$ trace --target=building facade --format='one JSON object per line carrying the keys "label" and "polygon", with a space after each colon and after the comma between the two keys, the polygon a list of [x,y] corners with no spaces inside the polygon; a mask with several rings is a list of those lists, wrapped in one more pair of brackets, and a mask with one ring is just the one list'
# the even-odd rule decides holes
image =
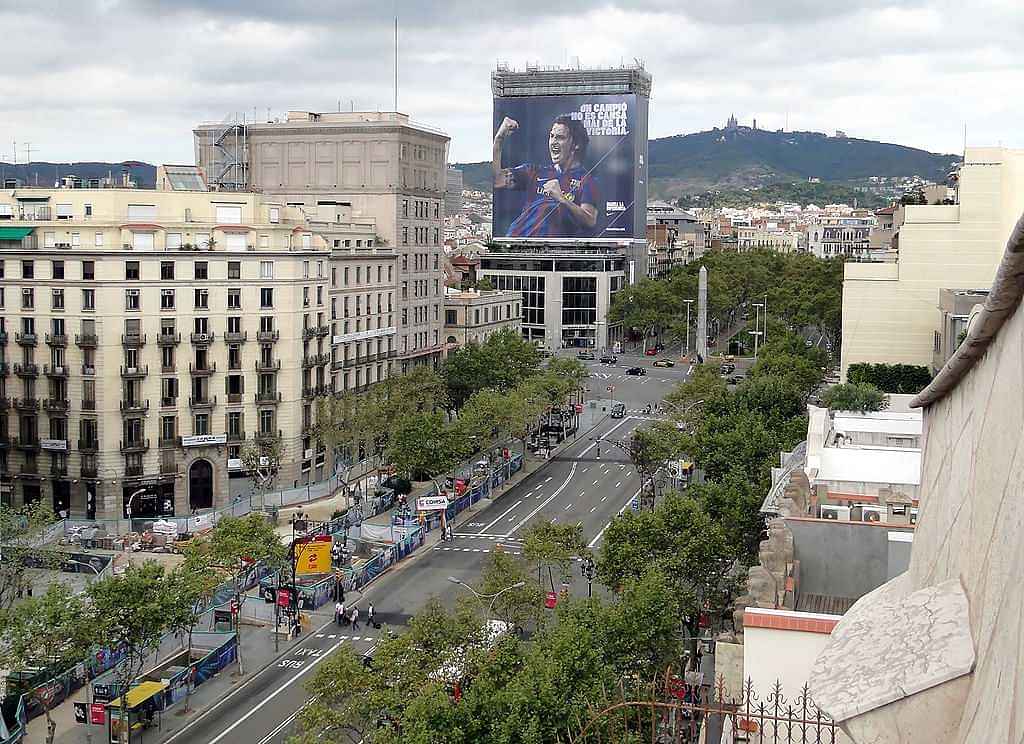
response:
{"label": "building facade", "polygon": [[470,343],[483,343],[489,336],[503,329],[510,329],[517,333],[521,333],[522,301],[522,294],[518,292],[504,291],[493,291],[461,290],[448,289],[445,300],[445,334],[448,351]]}
{"label": "building facade", "polygon": [[381,245],[392,247],[398,255],[396,304],[401,313],[395,336],[395,362],[401,370],[415,364],[438,363],[443,354],[442,319],[443,292],[441,265],[444,201],[448,179],[447,158],[449,137],[441,131],[411,122],[406,114],[391,112],[324,112],[292,111],[285,119],[244,125],[201,125],[194,130],[196,161],[221,188],[251,188],[313,215],[320,200],[347,204],[355,217],[373,219]]}
{"label": "building facade", "polygon": [[904,221],[898,232],[898,260],[886,263],[846,263],[844,275],[842,321],[842,375],[852,363],[863,362],[929,366],[933,363],[939,289],[984,287],[992,282],[1006,240],[1017,217],[1024,211],[1024,151],[1001,148],[969,148],[959,177],[958,204],[949,205],[906,206]]}
{"label": "building facade", "polygon": [[116,189],[20,189],[0,195],[0,480],[4,502],[18,504],[43,499],[59,512],[91,517],[122,518],[130,501],[132,516],[181,515],[226,504],[249,487],[240,452],[248,442],[281,440],[283,458],[278,478],[282,486],[321,480],[333,472],[329,453],[311,440],[316,387],[327,378],[332,350],[329,317],[331,252],[297,209],[253,193]]}
{"label": "building facade", "polygon": [[859,260],[868,258],[871,247],[871,232],[874,222],[871,216],[822,216],[807,228],[807,243],[809,252],[820,258],[844,257],[848,259]]}
{"label": "building facade", "polygon": [[462,205],[463,177],[463,172],[458,169],[449,167],[446,172],[446,186],[444,200],[445,212],[445,216],[456,215],[461,211]]}
{"label": "building facade", "polygon": [[743,226],[737,228],[737,252],[747,252],[759,250],[769,250],[780,253],[796,253],[799,249],[799,239],[797,233],[787,230],[766,226]]}

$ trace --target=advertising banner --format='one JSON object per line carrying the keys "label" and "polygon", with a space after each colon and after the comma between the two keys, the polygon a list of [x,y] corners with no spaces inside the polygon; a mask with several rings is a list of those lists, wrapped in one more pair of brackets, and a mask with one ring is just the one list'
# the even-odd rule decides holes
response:
{"label": "advertising banner", "polygon": [[494,98],[493,201],[493,234],[495,238],[540,239],[616,239],[643,238],[634,234],[634,203],[638,164],[635,160],[634,139],[637,122],[637,99],[635,95],[583,95],[504,97]]}
{"label": "advertising banner", "polygon": [[449,502],[446,496],[440,495],[434,496],[421,497],[417,499],[417,510],[422,511],[443,510],[448,508]]}
{"label": "advertising banner", "polygon": [[296,554],[296,575],[309,575],[330,573],[331,569],[331,551],[332,543],[329,538],[325,540],[313,540],[296,544],[295,550]]}

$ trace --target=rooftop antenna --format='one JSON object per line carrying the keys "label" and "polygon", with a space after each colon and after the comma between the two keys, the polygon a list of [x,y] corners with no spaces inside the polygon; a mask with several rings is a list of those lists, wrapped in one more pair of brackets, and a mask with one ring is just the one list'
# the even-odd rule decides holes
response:
{"label": "rooftop antenna", "polygon": [[16,140],[12,140],[13,154],[13,164],[16,165],[18,161],[17,148],[17,144]]}
{"label": "rooftop antenna", "polygon": [[394,111],[398,113],[398,25],[397,4],[397,0],[396,1],[396,13],[394,21]]}
{"label": "rooftop antenna", "polygon": [[33,149],[30,142],[27,142],[25,146],[26,158],[26,163],[31,163],[32,159],[31,154]]}

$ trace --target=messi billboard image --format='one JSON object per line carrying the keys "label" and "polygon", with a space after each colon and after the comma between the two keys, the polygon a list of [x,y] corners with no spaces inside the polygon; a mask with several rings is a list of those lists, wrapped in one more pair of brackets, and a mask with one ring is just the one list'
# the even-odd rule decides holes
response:
{"label": "messi billboard image", "polygon": [[549,239],[635,238],[634,233],[636,95],[588,95],[523,96],[494,98],[493,185],[493,234],[496,238]]}

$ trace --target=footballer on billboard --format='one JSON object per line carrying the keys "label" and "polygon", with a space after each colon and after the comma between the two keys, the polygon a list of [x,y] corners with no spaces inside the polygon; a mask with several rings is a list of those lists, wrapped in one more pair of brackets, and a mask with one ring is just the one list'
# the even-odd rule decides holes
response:
{"label": "footballer on billboard", "polygon": [[636,115],[636,95],[559,95],[549,96],[494,98],[493,185],[493,233],[496,238],[553,239],[634,238],[633,210],[635,185],[634,138]]}

